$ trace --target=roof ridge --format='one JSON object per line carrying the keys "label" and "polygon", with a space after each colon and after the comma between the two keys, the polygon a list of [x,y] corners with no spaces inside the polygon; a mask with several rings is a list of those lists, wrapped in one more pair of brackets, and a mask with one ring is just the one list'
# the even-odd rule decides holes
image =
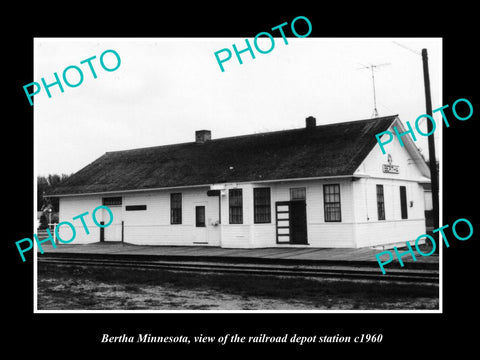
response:
{"label": "roof ridge", "polygon": [[[214,142],[223,140],[243,138],[245,137],[260,136],[270,134],[277,134],[282,132],[297,131],[305,130],[305,127],[301,127],[299,128],[287,129],[248,134],[230,136],[219,138],[209,140],[208,142]],[[191,142],[186,142],[167,144],[142,147],[120,150],[108,151],[104,154],[120,153],[134,151],[152,149],[191,144],[195,144],[195,141],[189,141]],[[354,120],[332,123],[322,125],[318,125],[314,128],[319,128],[337,125],[347,124],[351,123],[364,121],[383,120],[389,118],[393,118],[398,117],[398,113],[394,115],[391,115],[373,118],[367,119],[362,119]]]}
{"label": "roof ridge", "polygon": [[209,141],[202,145],[190,142],[108,152],[74,174],[63,184],[52,191],[52,195],[121,191],[131,189],[163,188],[225,182],[289,179],[341,176],[351,175],[376,144],[375,134],[383,131],[397,119],[398,115],[320,125],[314,128],[299,128],[221,138]]}

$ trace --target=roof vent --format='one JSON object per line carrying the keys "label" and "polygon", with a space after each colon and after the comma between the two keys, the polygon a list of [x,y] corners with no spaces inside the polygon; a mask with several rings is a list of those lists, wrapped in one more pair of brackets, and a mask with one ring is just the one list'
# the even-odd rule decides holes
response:
{"label": "roof vent", "polygon": [[306,118],[306,128],[308,129],[317,127],[316,126],[316,118],[312,116],[310,116]]}
{"label": "roof vent", "polygon": [[209,130],[197,130],[195,133],[195,142],[199,144],[202,144],[206,142],[211,140],[211,131]]}

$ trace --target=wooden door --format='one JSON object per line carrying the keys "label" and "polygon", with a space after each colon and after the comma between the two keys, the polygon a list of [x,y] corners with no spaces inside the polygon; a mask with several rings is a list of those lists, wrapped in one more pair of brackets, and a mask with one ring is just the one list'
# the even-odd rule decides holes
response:
{"label": "wooden door", "polygon": [[289,213],[290,220],[290,244],[308,244],[307,237],[307,230],[306,207],[306,201],[290,201],[290,215]]}

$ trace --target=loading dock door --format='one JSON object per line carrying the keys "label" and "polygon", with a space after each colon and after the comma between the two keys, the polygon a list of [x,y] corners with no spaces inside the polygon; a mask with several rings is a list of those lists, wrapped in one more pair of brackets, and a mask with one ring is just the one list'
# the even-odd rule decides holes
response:
{"label": "loading dock door", "polygon": [[306,203],[304,200],[302,201],[288,201],[276,202],[276,228],[277,244],[308,244],[307,239]]}

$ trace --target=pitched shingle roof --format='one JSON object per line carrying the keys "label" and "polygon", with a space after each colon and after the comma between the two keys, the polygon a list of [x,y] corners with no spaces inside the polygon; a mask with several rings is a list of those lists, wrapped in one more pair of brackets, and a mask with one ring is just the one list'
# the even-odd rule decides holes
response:
{"label": "pitched shingle roof", "polygon": [[396,118],[396,115],[385,117],[325,125],[312,128],[303,128],[217,139],[200,144],[193,142],[121,151],[108,152],[73,175],[50,193],[50,195],[75,194],[171,187],[231,182],[240,182],[348,175],[353,173],[376,144],[375,134],[386,130]]}

